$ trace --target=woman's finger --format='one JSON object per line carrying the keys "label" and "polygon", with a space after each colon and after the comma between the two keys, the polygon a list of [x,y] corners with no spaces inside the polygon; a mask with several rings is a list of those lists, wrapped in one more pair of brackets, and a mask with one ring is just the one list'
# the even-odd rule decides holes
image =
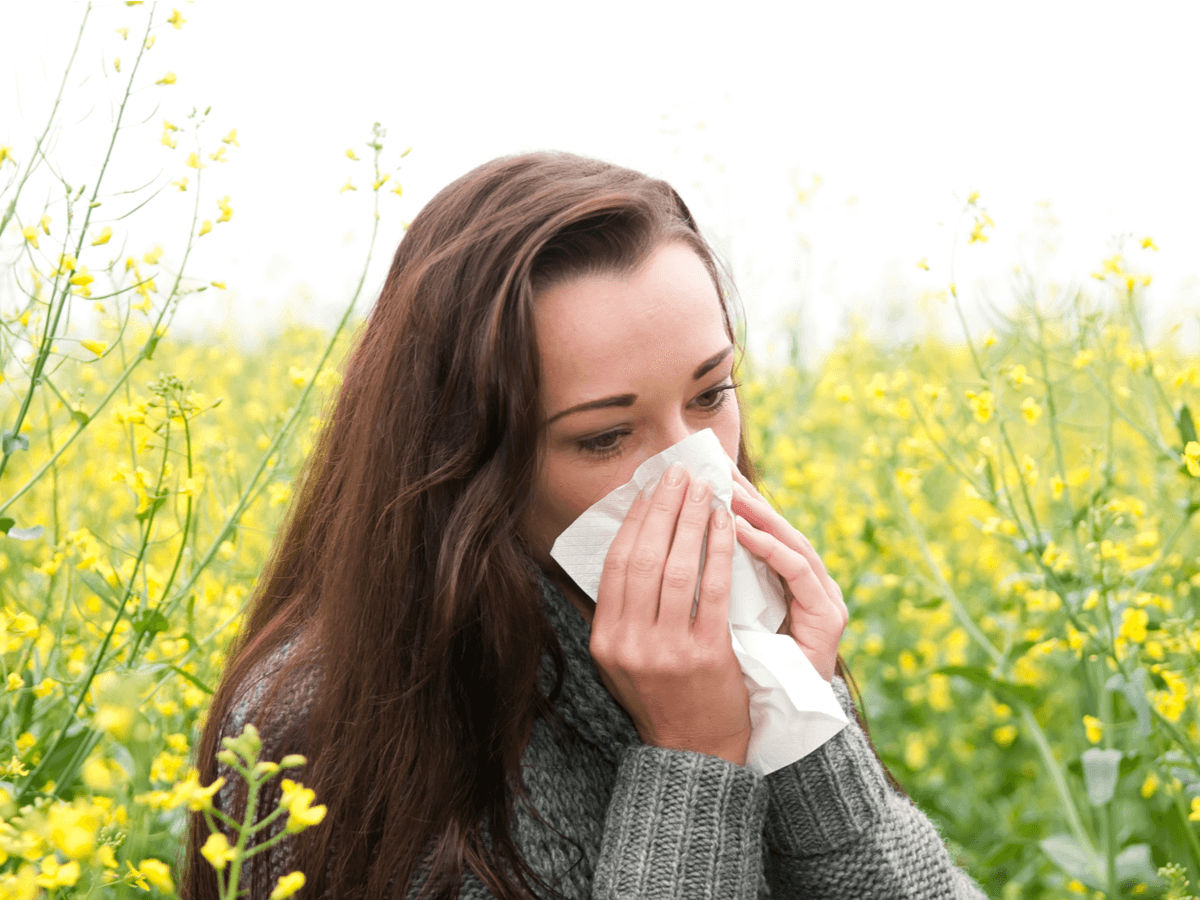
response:
{"label": "woman's finger", "polygon": [[649,506],[648,500],[641,492],[633,501],[606,555],[597,595],[596,609],[593,615],[593,630],[618,622],[624,610],[626,574],[631,554]]}
{"label": "woman's finger", "polygon": [[704,569],[700,579],[698,606],[693,626],[693,635],[702,646],[713,648],[729,640],[729,606],[732,576],[732,560],[735,541],[732,518],[722,506],[710,514]]}
{"label": "woman's finger", "polygon": [[647,508],[628,558],[624,584],[625,596],[622,619],[632,627],[648,633],[657,621],[664,568],[689,480],[687,470],[677,462],[669,468],[655,488],[647,503]]}
{"label": "woman's finger", "polygon": [[771,569],[784,578],[792,595],[805,613],[816,616],[825,616],[837,610],[836,600],[828,595],[821,581],[806,558],[768,532],[757,529],[739,515],[737,523],[738,539],[747,550],[764,561]]}
{"label": "woman's finger", "polygon": [[822,561],[810,542],[782,516],[769,503],[740,472],[733,468],[735,481],[734,490],[735,511],[748,520],[754,527],[772,534],[807,559],[829,596],[844,606],[843,596],[840,588],[828,573]]}
{"label": "woman's finger", "polygon": [[705,479],[697,478],[689,483],[675,527],[675,533],[662,575],[662,582],[657,624],[668,629],[668,634],[685,634],[691,625],[691,611],[696,599],[697,583],[700,576],[700,559],[711,510],[712,487]]}

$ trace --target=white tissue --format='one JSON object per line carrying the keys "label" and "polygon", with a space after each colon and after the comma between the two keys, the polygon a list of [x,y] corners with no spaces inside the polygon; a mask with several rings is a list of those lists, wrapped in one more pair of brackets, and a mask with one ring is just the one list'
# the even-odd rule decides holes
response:
{"label": "white tissue", "polygon": [[[732,645],[749,692],[752,729],[745,767],[764,775],[784,767],[812,752],[848,725],[846,717],[830,685],[817,672],[789,634],[776,634],[786,615],[786,599],[781,583],[766,565],[735,542],[729,614]],[[711,429],[704,429],[642,463],[630,481],[589,508],[558,537],[550,554],[594,601],[607,552],[634,499],[645,486],[656,484],[673,462],[680,462],[693,478],[708,479],[714,490],[713,509],[718,503],[730,513],[733,484],[731,461]]]}

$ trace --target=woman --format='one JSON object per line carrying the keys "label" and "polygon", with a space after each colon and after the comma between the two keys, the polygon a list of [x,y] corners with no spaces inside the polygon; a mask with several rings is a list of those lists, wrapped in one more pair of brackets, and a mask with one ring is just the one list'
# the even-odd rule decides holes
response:
{"label": "woman", "polygon": [[[930,821],[889,786],[834,667],[846,612],[840,593],[808,543],[761,499],[741,438],[732,325],[715,259],[679,196],[666,184],[625,169],[565,154],[531,154],[484,164],[441,191],[410,225],[347,372],[334,412],[309,462],[207,722],[197,761],[204,784],[216,777],[219,740],[253,721],[266,741],[264,759],[302,752],[309,761],[299,777],[329,809],[323,822],[255,858],[244,883],[255,900],[265,900],[279,875],[301,868],[313,897],[455,896],[677,898],[983,896],[951,862]],[[748,695],[731,646],[727,621],[730,562],[735,539],[785,578],[793,598],[786,628],[837,694],[853,723],[819,750],[766,778],[743,767],[750,731]],[[597,602],[593,605],[549,556],[553,541],[584,509],[627,480],[642,461],[703,428],[712,428],[738,469],[734,521],[710,510],[711,487],[675,470],[633,505],[607,557]],[[215,897],[214,875],[197,853],[208,832],[199,816],[192,823],[186,897]],[[219,806],[240,818],[244,802],[230,781],[218,796]],[[707,554],[692,619],[702,545]]]}

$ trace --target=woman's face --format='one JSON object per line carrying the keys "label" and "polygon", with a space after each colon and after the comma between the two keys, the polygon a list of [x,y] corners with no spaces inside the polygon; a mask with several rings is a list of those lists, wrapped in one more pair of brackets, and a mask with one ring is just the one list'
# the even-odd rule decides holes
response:
{"label": "woman's face", "polygon": [[640,463],[702,429],[712,428],[730,458],[736,461],[741,420],[732,382],[735,348],[727,334],[717,290],[700,256],[685,244],[674,242],[661,245],[632,276],[589,275],[569,280],[542,293],[537,299],[535,316],[542,367],[542,408],[545,412],[543,465],[537,477],[529,530],[539,561],[547,564],[553,541],[588,507],[630,479]]}

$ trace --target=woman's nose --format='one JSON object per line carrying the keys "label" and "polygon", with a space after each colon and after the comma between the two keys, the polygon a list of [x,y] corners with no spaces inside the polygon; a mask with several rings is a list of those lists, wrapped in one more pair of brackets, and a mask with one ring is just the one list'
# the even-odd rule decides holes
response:
{"label": "woman's nose", "polygon": [[681,418],[672,421],[663,428],[659,445],[654,451],[655,455],[691,436],[702,428]]}

